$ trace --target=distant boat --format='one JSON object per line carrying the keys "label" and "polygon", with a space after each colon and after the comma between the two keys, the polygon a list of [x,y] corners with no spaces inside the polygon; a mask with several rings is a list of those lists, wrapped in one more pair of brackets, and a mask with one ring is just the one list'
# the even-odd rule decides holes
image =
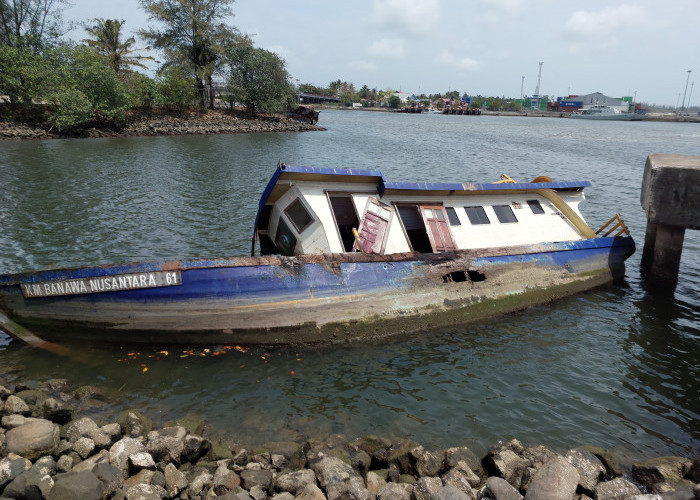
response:
{"label": "distant boat", "polygon": [[646,117],[644,113],[635,113],[623,112],[610,106],[602,105],[594,105],[588,108],[584,108],[571,114],[571,118],[580,119],[601,120],[624,121],[637,121],[642,120]]}

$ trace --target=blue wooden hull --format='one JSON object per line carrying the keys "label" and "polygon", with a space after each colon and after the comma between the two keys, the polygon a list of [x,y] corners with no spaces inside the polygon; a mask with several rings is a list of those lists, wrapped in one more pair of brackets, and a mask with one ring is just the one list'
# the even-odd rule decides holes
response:
{"label": "blue wooden hull", "polygon": [[[363,254],[308,255],[293,257],[245,257],[229,259],[157,262],[0,275],[0,308],[10,319],[45,340],[62,342],[72,340],[171,343],[285,344],[342,341],[363,338],[374,338],[462,323],[520,309],[609,283],[624,275],[624,260],[635,251],[631,237],[617,237],[435,254],[399,254],[383,256]],[[131,289],[117,279],[129,275]]]}

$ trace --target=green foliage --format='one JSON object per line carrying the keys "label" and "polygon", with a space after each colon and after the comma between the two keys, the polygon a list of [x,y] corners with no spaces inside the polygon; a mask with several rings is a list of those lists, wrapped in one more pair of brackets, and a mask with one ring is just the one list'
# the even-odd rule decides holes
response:
{"label": "green foliage", "polygon": [[154,59],[151,57],[130,55],[135,51],[134,46],[136,42],[133,36],[122,42],[121,39],[121,31],[125,21],[113,20],[110,19],[94,18],[95,25],[90,27],[86,27],[85,30],[92,38],[82,40],[107,59],[109,64],[116,73],[126,70],[131,66],[146,67],[141,61]]}
{"label": "green foliage", "polygon": [[47,121],[52,127],[59,131],[84,124],[90,121],[93,117],[93,105],[84,93],[77,89],[64,86],[59,86],[47,93],[46,100],[52,105],[50,110],[47,115]]}
{"label": "green foliage", "polygon": [[135,108],[150,109],[157,101],[158,95],[156,82],[152,79],[141,73],[129,71],[127,72],[122,72],[119,77],[129,97],[129,108]]}
{"label": "green foliage", "polygon": [[156,103],[168,107],[174,108],[181,111],[191,106],[196,101],[196,94],[193,82],[186,70],[181,67],[169,67],[162,71],[161,79],[156,82]]}
{"label": "green foliage", "polygon": [[50,82],[49,75],[51,69],[47,58],[28,48],[5,45],[0,45],[0,90],[10,97],[10,102],[17,106],[31,106],[34,100],[44,93]]}
{"label": "green foliage", "polygon": [[401,103],[401,99],[397,96],[396,95],[392,95],[389,99],[388,101],[389,105],[390,108],[395,109],[399,108],[399,107]]}
{"label": "green foliage", "polygon": [[62,9],[70,5],[69,0],[0,0],[0,45],[8,45],[13,47],[30,46],[34,48],[39,48],[55,42],[64,32],[62,20]]}
{"label": "green foliage", "polygon": [[284,111],[296,101],[293,87],[289,82],[284,60],[272,52],[262,49],[245,46],[233,47],[227,52],[230,74],[228,85],[231,101],[243,103],[251,113]]}

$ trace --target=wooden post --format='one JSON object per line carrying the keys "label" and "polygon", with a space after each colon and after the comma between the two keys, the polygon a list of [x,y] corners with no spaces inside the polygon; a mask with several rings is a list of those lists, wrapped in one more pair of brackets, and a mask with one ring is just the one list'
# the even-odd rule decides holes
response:
{"label": "wooden post", "polygon": [[647,214],[647,227],[641,265],[642,274],[650,287],[664,289],[674,289],[677,283],[685,229],[700,229],[700,156],[691,156],[651,154],[646,161],[641,197],[641,203]]}

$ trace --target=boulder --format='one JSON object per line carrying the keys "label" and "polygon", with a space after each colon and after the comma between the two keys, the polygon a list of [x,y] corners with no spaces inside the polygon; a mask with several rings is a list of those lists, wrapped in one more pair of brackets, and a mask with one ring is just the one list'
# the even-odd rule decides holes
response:
{"label": "boulder", "polygon": [[102,485],[98,478],[90,471],[85,471],[77,473],[58,474],[54,479],[54,484],[50,494],[50,500],[73,500],[77,499],[86,500],[100,500],[102,498]]}
{"label": "boulder", "polygon": [[179,466],[181,463],[181,457],[185,447],[185,440],[187,433],[186,428],[179,426],[173,426],[150,432],[148,434],[147,450],[152,455],[155,460],[174,464]]}
{"label": "boulder", "polygon": [[6,414],[18,414],[28,416],[31,414],[31,410],[27,403],[22,399],[15,395],[11,395],[7,397],[7,398],[2,409]]}
{"label": "boulder", "polygon": [[465,492],[458,488],[450,486],[445,486],[437,491],[432,499],[433,500],[471,500],[473,497],[468,496]]}
{"label": "boulder", "polygon": [[501,500],[522,500],[523,496],[505,480],[501,478],[493,476],[488,478],[480,494],[480,499]]}
{"label": "boulder", "polygon": [[605,478],[606,469],[602,462],[594,455],[591,452],[581,448],[568,450],[566,457],[570,464],[576,468],[579,474],[579,485],[587,492],[592,494],[597,484]]}
{"label": "boulder", "polygon": [[96,447],[103,448],[109,447],[112,443],[111,437],[105,434],[92,419],[85,417],[70,423],[66,430],[66,436],[69,441],[74,442],[83,437],[91,439]]}
{"label": "boulder", "polygon": [[633,464],[632,475],[635,481],[644,485],[650,492],[662,492],[664,488],[659,486],[660,483],[676,483],[682,480],[684,476],[684,471],[689,460],[682,457],[665,456],[650,459],[643,462]]}
{"label": "boulder", "polygon": [[228,492],[240,489],[241,482],[241,478],[235,471],[228,469],[224,461],[222,461],[213,476],[213,487],[214,491],[218,496]]}
{"label": "boulder", "polygon": [[469,499],[476,499],[476,494],[472,488],[467,475],[456,467],[451,469],[441,477],[444,486],[457,488],[464,492]]}
{"label": "boulder", "polygon": [[377,500],[411,500],[413,486],[409,484],[391,483],[387,483],[381,487],[377,494]]}
{"label": "boulder", "polygon": [[320,488],[315,484],[307,484],[295,498],[295,500],[326,500],[326,497]]}
{"label": "boulder", "polygon": [[[382,486],[386,484],[386,478],[374,471],[368,471],[365,478],[366,487],[369,492],[375,494],[375,496]],[[441,486],[441,480],[440,483]]]}
{"label": "boulder", "polygon": [[125,493],[126,500],[162,500],[163,498],[167,498],[167,494],[161,486],[149,484],[137,484],[128,488]]}
{"label": "boulder", "polygon": [[125,437],[113,444],[109,451],[109,463],[121,471],[123,478],[127,478],[129,475],[129,466],[128,457],[133,454],[147,451],[146,448],[142,442],[136,439],[129,437]]}
{"label": "boulder", "polygon": [[480,459],[467,447],[455,447],[447,449],[445,452],[446,466],[449,469],[454,467],[461,461],[466,462],[471,470],[478,476],[483,477],[484,473],[483,467]]}
{"label": "boulder", "polygon": [[443,487],[441,479],[434,477],[421,477],[413,486],[413,495],[415,500],[431,500],[437,492],[437,491]]}
{"label": "boulder", "polygon": [[205,488],[211,488],[213,484],[213,475],[205,471],[201,471],[191,480],[187,488],[187,495],[191,498],[195,498],[201,494]]}
{"label": "boulder", "polygon": [[240,473],[240,477],[244,488],[250,491],[254,486],[258,486],[267,492],[270,489],[273,477],[273,472],[270,470],[264,470],[245,470]]}
{"label": "boulder", "polygon": [[145,469],[150,470],[155,470],[156,466],[153,457],[148,453],[143,451],[132,454],[128,456],[129,468],[130,472],[137,472]]}
{"label": "boulder", "polygon": [[76,440],[72,442],[72,448],[82,459],[86,459],[91,455],[95,448],[95,442],[91,439],[87,437],[81,437]]}
{"label": "boulder", "polygon": [[73,472],[88,471],[92,471],[95,466],[102,463],[109,464],[109,452],[106,450],[101,450],[101,451],[85,460],[81,462],[74,465],[72,469]]}
{"label": "boulder", "polygon": [[445,465],[445,451],[435,451],[433,452],[424,450],[422,446],[420,446],[411,451],[415,461],[415,468],[416,474],[420,477],[438,476],[442,473]]}
{"label": "boulder", "polygon": [[149,418],[134,410],[126,410],[119,415],[117,422],[125,434],[131,437],[137,437],[142,436],[153,430],[153,423]]}
{"label": "boulder", "polygon": [[196,435],[189,434],[185,438],[184,447],[182,453],[182,462],[186,462],[195,463],[209,452],[211,448],[211,444],[208,440]]}
{"label": "boulder", "polygon": [[641,494],[641,492],[638,487],[623,478],[616,478],[612,480],[598,483],[594,492],[594,498],[597,500],[626,500],[630,497]]}
{"label": "boulder", "polygon": [[113,493],[122,487],[123,483],[123,478],[120,470],[108,463],[101,462],[95,465],[92,472],[100,482],[102,487],[103,498],[110,498]]}
{"label": "boulder", "polygon": [[8,453],[14,453],[22,456],[30,460],[38,458],[44,455],[48,455],[52,454],[59,444],[60,438],[60,432],[58,426],[47,420],[40,419],[14,428],[7,431],[6,436],[6,448]]}
{"label": "boulder", "polygon": [[579,475],[577,469],[569,463],[566,458],[557,455],[537,470],[527,490],[525,497],[526,500],[571,500],[575,494],[577,486],[579,482]]}
{"label": "boulder", "polygon": [[6,457],[0,459],[0,492],[4,486],[21,474],[31,469],[32,463],[24,457],[13,454],[10,454]]}
{"label": "boulder", "polygon": [[307,484],[316,484],[316,477],[314,471],[307,469],[302,469],[292,472],[291,472],[277,476],[274,481],[274,490],[277,492],[288,492],[294,495],[302,491]]}
{"label": "boulder", "polygon": [[501,443],[490,451],[484,459],[484,464],[490,474],[504,479],[516,489],[520,489],[522,484],[524,474],[531,465],[530,461],[521,456],[524,449],[518,440],[513,440],[507,443]]}
{"label": "boulder", "polygon": [[369,500],[372,495],[369,492],[365,487],[364,481],[350,465],[335,457],[324,457],[310,465],[315,473],[322,488],[325,489],[328,500],[337,500],[348,496],[352,497],[356,500]]}
{"label": "boulder", "polygon": [[176,497],[179,493],[187,488],[188,482],[185,474],[180,471],[172,464],[167,464],[164,471],[165,481],[165,488],[170,498]]}

